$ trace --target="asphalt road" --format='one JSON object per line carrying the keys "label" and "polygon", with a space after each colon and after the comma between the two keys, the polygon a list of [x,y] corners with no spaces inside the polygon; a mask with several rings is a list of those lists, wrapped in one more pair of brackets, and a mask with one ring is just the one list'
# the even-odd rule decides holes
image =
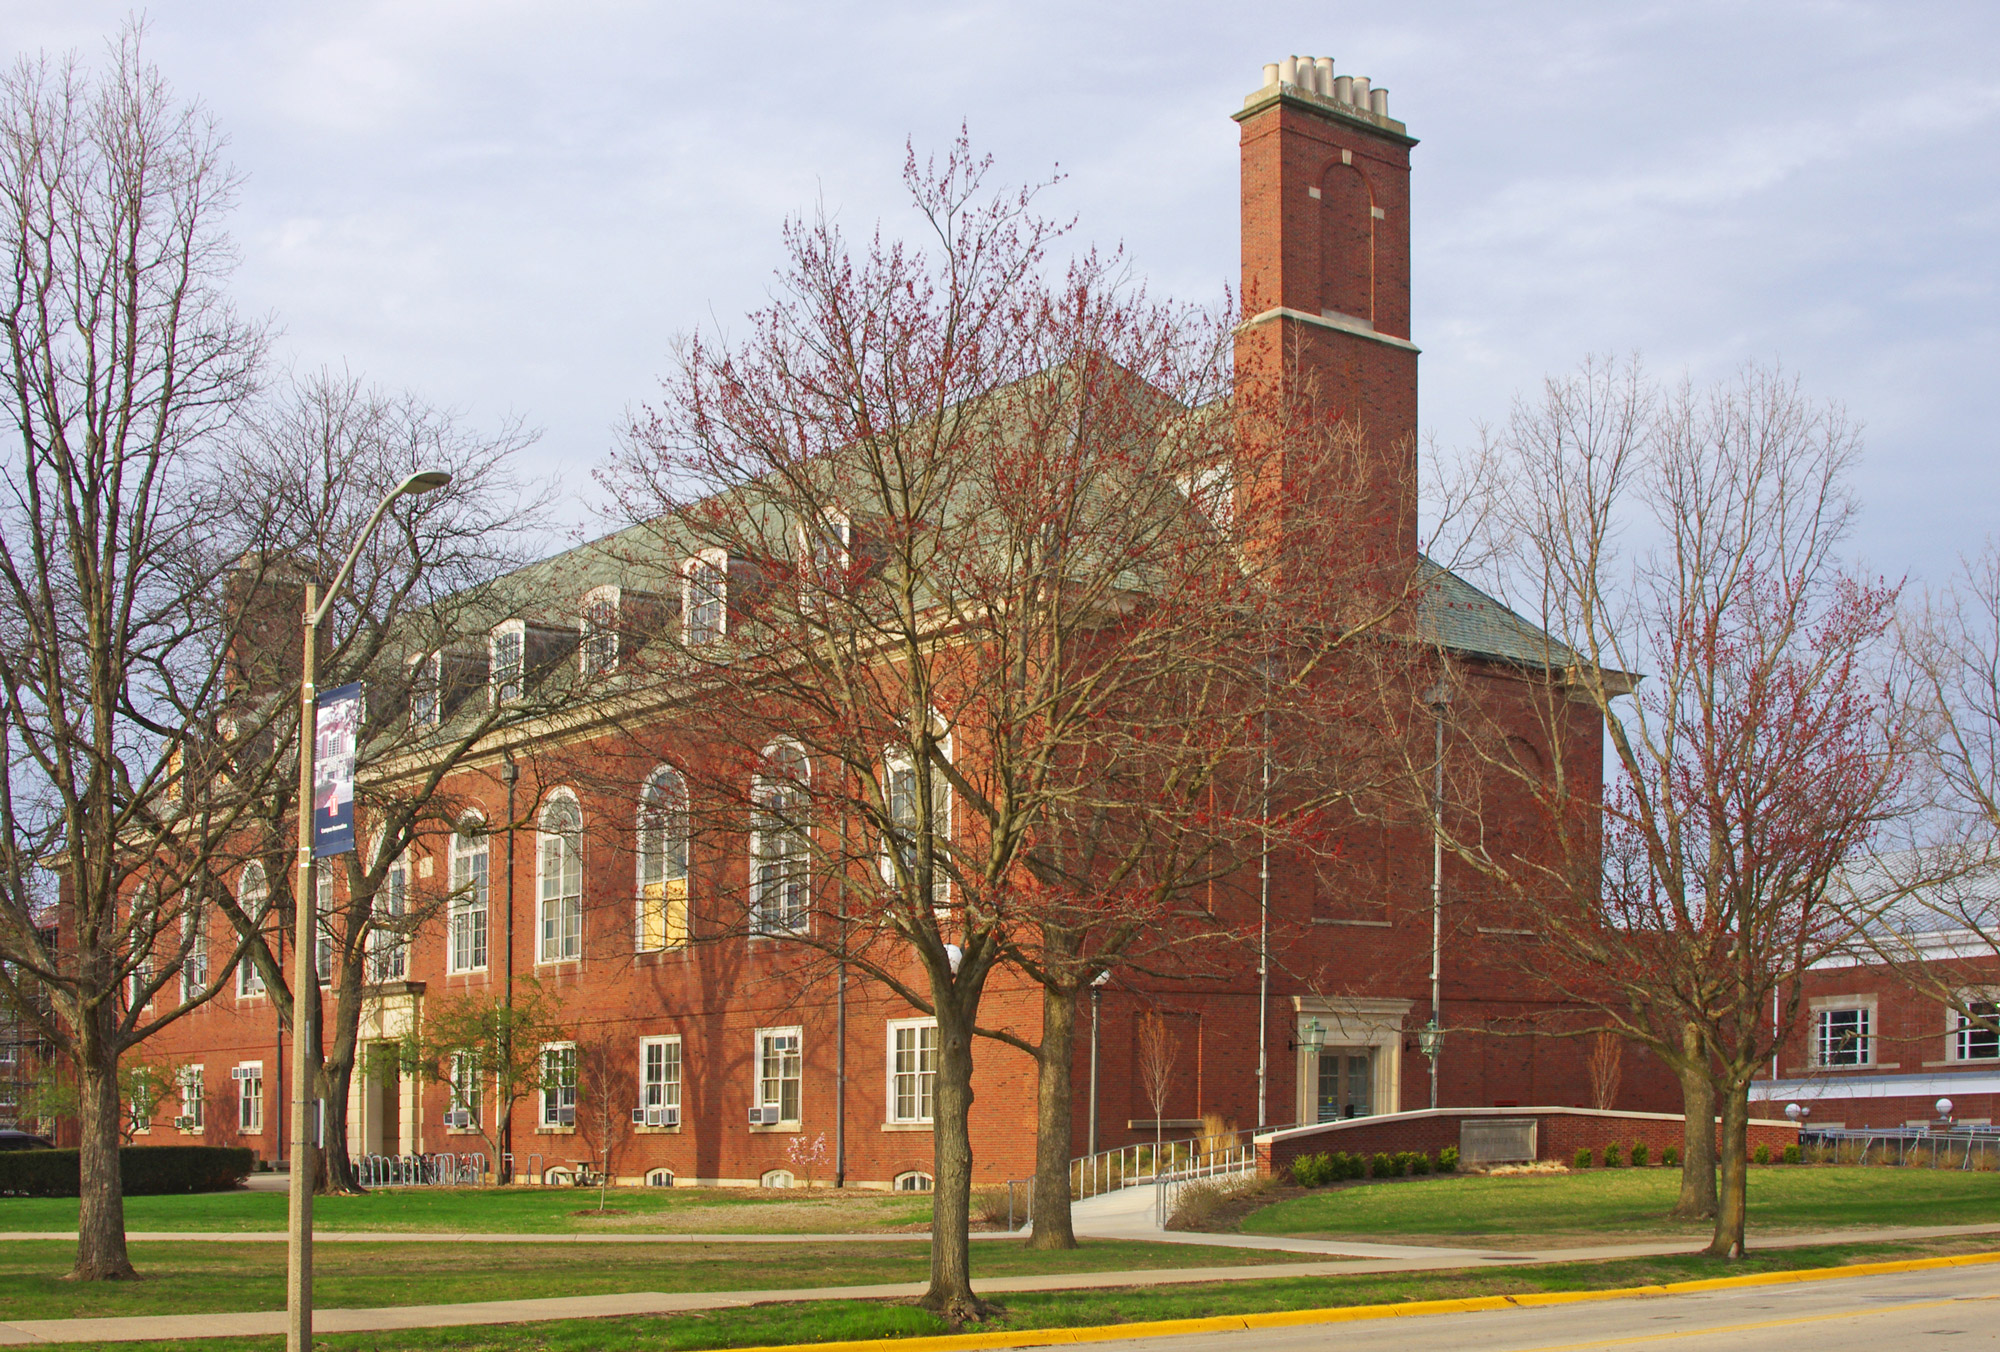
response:
{"label": "asphalt road", "polygon": [[1092,1344],[1093,1352],[1355,1352],[1571,1352],[1634,1348],[1672,1352],[1901,1352],[1905,1349],[2000,1349],[2000,1264],[1658,1297],[1645,1297],[1536,1308],[1337,1323],[1296,1328],[1178,1336]]}

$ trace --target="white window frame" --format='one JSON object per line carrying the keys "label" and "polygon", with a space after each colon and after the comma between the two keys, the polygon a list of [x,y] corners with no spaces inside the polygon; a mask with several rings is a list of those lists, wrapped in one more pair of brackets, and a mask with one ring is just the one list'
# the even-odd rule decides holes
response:
{"label": "white window frame", "polygon": [[[953,829],[954,797],[949,779],[934,764],[931,768],[931,827],[933,859],[932,907],[943,909],[950,905],[951,887],[947,856]],[[898,802],[903,799],[898,787],[902,776],[910,780],[908,800],[914,808],[916,771],[914,758],[905,746],[886,749],[883,760],[883,810],[892,830],[907,830],[913,834],[916,824],[899,822]],[[894,855],[897,841],[884,837],[880,865],[883,880],[892,887],[899,886]],[[939,739],[940,750],[948,761],[952,753],[951,738],[947,735]],[[914,837],[909,847],[915,851]]]}
{"label": "white window frame", "polygon": [[[525,694],[527,671],[527,636],[525,620],[515,619],[502,622],[489,631],[489,700],[494,707],[519,700]],[[512,648],[515,655],[510,663],[503,663],[501,655],[503,643]]]}
{"label": "white window frame", "polygon": [[582,852],[583,820],[580,805],[574,793],[560,788],[549,795],[538,820],[536,880],[537,965],[579,961],[582,956],[583,876],[584,870]]}
{"label": "white window frame", "polygon": [[[727,636],[729,628],[729,563],[726,550],[718,548],[702,549],[681,563],[681,625],[683,645],[691,648],[719,641]],[[712,590],[702,588],[706,580],[714,581]]]}
{"label": "white window frame", "polygon": [[[937,1068],[937,1025],[935,1017],[889,1021],[886,1026],[886,1074],[887,1078],[886,1121],[900,1125],[931,1125],[935,1118],[935,1088]],[[931,1034],[926,1048],[924,1032]]]}
{"label": "white window frame", "polygon": [[815,597],[845,596],[852,573],[852,528],[850,518],[841,511],[829,509],[822,513],[820,530],[810,530],[802,522],[797,530],[797,539],[801,610],[810,615],[821,607]]}
{"label": "white window frame", "polygon": [[[1871,999],[1845,998],[1816,1002],[1813,1009],[1813,1063],[1815,1067],[1829,1069],[1863,1069],[1876,1065],[1875,1044],[1877,1035],[1875,1002]],[[1832,1033],[1832,1018],[1840,1015],[1855,1015],[1858,1028],[1835,1037]],[[1829,1053],[1841,1056],[1839,1060],[1829,1059]],[[1851,1044],[1851,1051],[1842,1050]]]}
{"label": "white window frame", "polygon": [[237,1091],[238,1128],[241,1134],[253,1135],[262,1134],[264,1118],[264,1089],[262,1061],[240,1062],[233,1077]]}
{"label": "white window frame", "polygon": [[686,780],[673,765],[661,765],[648,776],[642,788],[637,813],[636,885],[634,951],[661,951],[686,947],[689,933],[690,850]]}
{"label": "white window frame", "polygon": [[621,591],[616,585],[605,585],[593,589],[582,598],[579,609],[578,671],[584,677],[602,676],[617,671],[620,658],[620,633]]}
{"label": "white window frame", "polygon": [[409,722],[413,729],[433,728],[441,725],[444,705],[443,652],[438,651],[410,659],[409,700]]}
{"label": "white window frame", "polygon": [[[239,906],[253,922],[261,923],[270,903],[270,895],[263,864],[253,859],[244,865],[239,875],[238,890]],[[236,995],[238,999],[265,998],[267,992],[263,977],[246,952],[238,961],[236,969]]]}
{"label": "white window frame", "polygon": [[[756,1029],[755,1037],[756,1106],[762,1109],[778,1108],[777,1127],[796,1127],[801,1120],[803,1089],[803,1049],[802,1026],[791,1026]],[[787,1039],[790,1044],[788,1049],[783,1045]]]}
{"label": "white window frame", "polygon": [[[541,1131],[574,1129],[577,1104],[577,1048],[574,1042],[542,1043],[538,1095],[539,1103],[538,1124]],[[569,1115],[569,1122],[560,1120],[565,1109]]]}
{"label": "white window frame", "polygon": [[639,1108],[642,1114],[641,1125],[665,1126],[664,1123],[646,1123],[643,1116],[653,1110],[671,1110],[677,1126],[682,1102],[683,1052],[682,1038],[678,1035],[640,1037],[638,1067]]}
{"label": "white window frame", "polygon": [[176,1076],[176,1094],[180,1107],[177,1118],[192,1118],[192,1124],[179,1129],[189,1133],[205,1132],[205,1065],[197,1063],[182,1066]]}
{"label": "white window frame", "polygon": [[[1969,1019],[1960,1009],[1947,1007],[1950,1042],[1947,1059],[1972,1064],[1990,1064],[2000,1061],[2000,1034],[1994,1029]],[[1976,1009],[1983,1005],[1990,1011],[2000,1011],[2000,993],[1989,990],[1962,993],[1963,1003]],[[1977,1056],[1969,1053],[1974,1038],[1993,1042],[1995,1051]],[[1990,1013],[1981,1018],[1993,1018]]]}
{"label": "white window frame", "polygon": [[451,1052],[447,1065],[447,1114],[463,1111],[469,1113],[469,1125],[465,1127],[448,1127],[447,1131],[478,1131],[483,1123],[483,1080],[478,1052],[469,1050]]}
{"label": "white window frame", "polygon": [[910,1170],[897,1174],[892,1182],[892,1190],[896,1192],[929,1193],[935,1190],[934,1176],[924,1170]]}
{"label": "white window frame", "polygon": [[333,872],[325,863],[315,869],[316,895],[314,926],[316,945],[314,955],[317,983],[323,987],[331,986],[334,955],[334,933],[329,917],[335,903]]}
{"label": "white window frame", "polygon": [[751,934],[777,937],[806,929],[811,913],[811,837],[809,815],[811,765],[801,745],[789,739],[766,747],[763,759],[767,765],[776,763],[780,757],[796,756],[797,773],[757,774],[752,785],[753,819],[750,840],[749,904]]}
{"label": "white window frame", "polygon": [[398,919],[408,914],[409,862],[406,851],[389,864],[373,899],[371,908],[378,919],[368,934],[365,974],[368,985],[408,979],[409,937],[381,927],[380,918]]}
{"label": "white window frame", "polygon": [[180,1002],[186,1004],[199,997],[207,984],[209,973],[209,949],[205,910],[190,887],[184,895],[184,910],[182,920],[185,952],[180,971]]}
{"label": "white window frame", "polygon": [[453,894],[448,909],[446,956],[448,974],[485,971],[490,961],[491,940],[490,921],[490,835],[486,833],[484,820],[473,814],[461,819],[450,841],[450,875]]}

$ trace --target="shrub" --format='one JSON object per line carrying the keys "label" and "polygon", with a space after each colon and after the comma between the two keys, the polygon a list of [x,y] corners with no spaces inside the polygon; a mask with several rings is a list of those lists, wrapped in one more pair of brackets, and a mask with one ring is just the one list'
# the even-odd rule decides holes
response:
{"label": "shrub", "polygon": [[1772,1157],[1770,1148],[1768,1144],[1758,1144],[1752,1154],[1753,1162],[1758,1165],[1770,1165]]}
{"label": "shrub", "polygon": [[[179,1146],[124,1146],[120,1152],[122,1192],[127,1196],[224,1191],[236,1187],[255,1168],[256,1153],[247,1147]],[[0,1195],[71,1197],[79,1195],[79,1151],[66,1149],[0,1152]]]}
{"label": "shrub", "polygon": [[1421,1176],[1430,1175],[1433,1171],[1433,1164],[1431,1156],[1424,1152],[1415,1152],[1410,1156],[1409,1165],[1409,1171],[1412,1175]]}
{"label": "shrub", "polygon": [[[989,1187],[973,1190],[970,1200],[970,1214],[973,1220],[995,1227],[1004,1227],[1010,1219],[1008,1195],[1005,1187]],[[1018,1215],[1013,1218],[1018,1225]]]}
{"label": "shrub", "polygon": [[1455,1173],[1459,1165],[1460,1152],[1456,1146],[1447,1146],[1440,1150],[1437,1157],[1436,1167],[1439,1173]]}
{"label": "shrub", "polygon": [[1310,1188],[1321,1187],[1334,1180],[1337,1176],[1333,1157],[1326,1154],[1301,1155],[1292,1161],[1291,1172],[1294,1182],[1303,1187]]}
{"label": "shrub", "polygon": [[1803,1156],[1801,1148],[1797,1143],[1784,1145],[1782,1153],[1782,1163],[1789,1165],[1794,1165],[1802,1163]]}
{"label": "shrub", "polygon": [[1334,1152],[1330,1159],[1333,1170],[1332,1176],[1335,1181],[1358,1180],[1366,1177],[1366,1162],[1361,1155],[1347,1152]]}
{"label": "shrub", "polygon": [[1602,1156],[1604,1167],[1609,1168],[1621,1167],[1623,1158],[1620,1146],[1615,1142],[1605,1144],[1602,1150]]}
{"label": "shrub", "polygon": [[1581,1170],[1592,1168],[1593,1158],[1591,1150],[1587,1147],[1579,1147],[1575,1153],[1572,1164],[1574,1168]]}
{"label": "shrub", "polygon": [[1661,1163],[1663,1167],[1676,1168],[1680,1166],[1680,1152],[1677,1146],[1669,1145],[1663,1148],[1661,1155]]}
{"label": "shrub", "polygon": [[1629,1155],[1631,1165],[1636,1168],[1648,1166],[1650,1158],[1649,1148],[1644,1141],[1635,1141],[1632,1146]]}
{"label": "shrub", "polygon": [[1370,1162],[1370,1174],[1376,1178],[1385,1178],[1396,1176],[1399,1172],[1395,1158],[1387,1153],[1375,1153]]}

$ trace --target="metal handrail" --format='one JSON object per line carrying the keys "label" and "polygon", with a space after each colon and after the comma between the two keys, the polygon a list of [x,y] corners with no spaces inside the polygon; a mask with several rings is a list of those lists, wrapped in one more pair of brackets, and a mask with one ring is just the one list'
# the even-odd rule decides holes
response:
{"label": "metal handrail", "polygon": [[1982,1160],[1990,1154],[2000,1165],[2000,1129],[1986,1124],[1947,1124],[1937,1128],[1925,1125],[1890,1128],[1807,1128],[1800,1132],[1800,1143],[1827,1143],[1836,1147],[1845,1142],[1859,1142],[1859,1162],[1866,1164],[1871,1153],[1878,1151],[1884,1163],[1893,1148],[1898,1167],[1906,1166],[1913,1148],[1928,1151],[1930,1167],[1935,1168],[1958,1147],[1963,1146],[1956,1168],[1966,1172],[1974,1168],[1975,1151]]}
{"label": "metal handrail", "polygon": [[1072,1199],[1077,1201],[1134,1186],[1155,1183],[1160,1177],[1212,1158],[1249,1150],[1254,1157],[1254,1132],[1238,1130],[1229,1136],[1229,1144],[1218,1148],[1214,1142],[1222,1138],[1207,1136],[1174,1140],[1115,1147],[1071,1160]]}
{"label": "metal handrail", "polygon": [[1170,1173],[1160,1176],[1155,1182],[1155,1202],[1156,1224],[1163,1230],[1177,1206],[1181,1192],[1192,1182],[1222,1176],[1236,1176],[1255,1171],[1257,1160],[1254,1142],[1244,1142],[1222,1151],[1209,1151],[1204,1157]]}

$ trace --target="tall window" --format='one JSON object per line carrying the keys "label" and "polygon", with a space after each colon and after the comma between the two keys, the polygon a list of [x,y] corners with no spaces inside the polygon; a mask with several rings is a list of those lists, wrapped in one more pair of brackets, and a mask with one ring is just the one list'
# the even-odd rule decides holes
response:
{"label": "tall window", "polygon": [[576,959],[581,956],[582,904],[581,816],[575,800],[565,795],[553,798],[544,809],[540,825],[538,868],[539,884],[539,962],[552,962]]}
{"label": "tall window", "polygon": [[889,1115],[891,1121],[899,1123],[925,1123],[933,1120],[937,1045],[937,1028],[934,1020],[894,1022],[889,1025]]}
{"label": "tall window", "polygon": [[419,729],[436,726],[440,722],[443,708],[442,653],[431,653],[410,659],[410,721],[413,728]]}
{"label": "tall window", "polygon": [[1969,1004],[1970,1018],[1963,1012],[1954,1012],[1954,1052],[1957,1060],[2000,1060],[2000,1031],[1996,1031],[1996,1019],[2000,1019],[2000,1007],[1991,1001],[1980,1001]]}
{"label": "tall window", "polygon": [[263,1068],[261,1062],[247,1062],[238,1065],[233,1072],[237,1090],[237,1107],[240,1131],[246,1134],[261,1133],[263,1125],[264,1095]]}
{"label": "tall window", "polygon": [[577,1056],[574,1044],[545,1044],[542,1054],[540,1097],[541,1101],[541,1123],[543,1127],[574,1126],[577,1097]]}
{"label": "tall window", "polygon": [[[253,860],[244,866],[239,879],[238,895],[240,908],[254,921],[261,921],[269,905],[269,893],[262,864]],[[239,960],[236,970],[236,993],[239,998],[260,997],[265,994],[265,984],[261,974],[247,953]]]}
{"label": "tall window", "polygon": [[[914,883],[926,852],[933,868],[931,889],[934,906],[948,904],[950,887],[945,848],[950,838],[951,796],[949,782],[934,766],[930,767],[929,814],[921,812],[924,796],[917,767],[906,752],[898,749],[885,755],[885,801],[890,837],[885,846],[883,866],[884,880],[897,887]],[[928,853],[920,848],[928,840]]]}
{"label": "tall window", "polygon": [[490,639],[490,664],[492,697],[496,704],[518,700],[523,693],[525,660],[525,624],[520,621],[510,621],[493,630]]}
{"label": "tall window", "polygon": [[481,1123],[481,1089],[480,1062],[477,1053],[469,1051],[452,1052],[448,1068],[448,1083],[449,1093],[447,1125],[463,1129],[476,1129]]}
{"label": "tall window", "polygon": [[388,869],[373,901],[374,923],[368,937],[367,980],[373,984],[404,980],[407,974],[408,938],[396,930],[408,911],[408,866],[406,857],[399,857]]}
{"label": "tall window", "polygon": [[315,956],[316,974],[319,986],[328,986],[332,981],[335,951],[333,927],[334,887],[331,869],[323,864],[315,872],[317,898],[314,929],[316,937]]}
{"label": "tall window", "polygon": [[640,1120],[644,1126],[669,1126],[678,1124],[681,1101],[681,1039],[677,1037],[649,1037],[640,1040]]}
{"label": "tall window", "polygon": [[180,1107],[176,1125],[187,1131],[201,1131],[205,1129],[204,1067],[200,1065],[188,1065],[181,1068],[177,1076],[177,1091]]}
{"label": "tall window", "polygon": [[662,767],[649,778],[641,793],[638,827],[639,893],[636,948],[649,951],[686,945],[688,934],[689,854],[686,784],[680,775],[670,767]]}
{"label": "tall window", "polygon": [[183,1004],[199,998],[209,981],[208,942],[205,912],[193,888],[186,891],[186,907],[182,920],[186,952],[181,965],[180,991]]}
{"label": "tall window", "polygon": [[683,619],[684,641],[689,647],[713,642],[724,636],[727,623],[727,583],[726,560],[713,550],[687,560],[683,567]]}
{"label": "tall window", "polygon": [[775,1110],[775,1123],[794,1123],[799,1121],[802,1066],[800,1028],[758,1030],[757,1036],[758,1066],[758,1106],[765,1110],[766,1118]]}
{"label": "tall window", "polygon": [[1870,1065],[1873,1061],[1871,1028],[1872,1012],[1868,1007],[1819,1009],[1816,1019],[1816,1042],[1817,1064],[1829,1067]]}
{"label": "tall window", "polygon": [[452,845],[452,893],[449,912],[449,970],[456,973],[484,969],[488,963],[488,843],[483,822],[468,817],[454,835]]}
{"label": "tall window", "polygon": [[617,588],[598,588],[585,597],[580,622],[579,662],[582,674],[587,677],[607,673],[616,668],[619,654],[619,604]]}
{"label": "tall window", "polygon": [[754,816],[751,843],[751,931],[769,934],[796,931],[804,926],[807,915],[810,846],[807,819],[807,762],[801,749],[794,743],[777,743],[766,751],[767,773],[758,776],[753,785]]}

